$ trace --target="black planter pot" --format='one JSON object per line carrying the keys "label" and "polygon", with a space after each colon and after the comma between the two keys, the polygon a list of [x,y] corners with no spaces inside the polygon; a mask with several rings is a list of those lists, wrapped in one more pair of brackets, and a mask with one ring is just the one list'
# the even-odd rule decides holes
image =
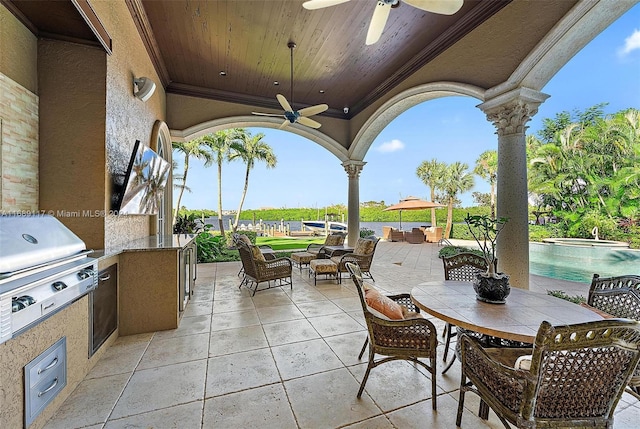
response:
{"label": "black planter pot", "polygon": [[487,276],[486,273],[478,273],[473,282],[473,286],[476,293],[476,298],[481,301],[494,304],[504,304],[506,301],[506,297],[510,294],[509,275],[502,273],[498,273],[496,277]]}

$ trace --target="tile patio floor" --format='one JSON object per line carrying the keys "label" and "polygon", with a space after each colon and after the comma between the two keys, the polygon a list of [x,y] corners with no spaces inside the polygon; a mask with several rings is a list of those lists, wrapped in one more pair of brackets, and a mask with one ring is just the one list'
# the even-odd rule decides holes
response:
{"label": "tile patio floor", "polygon": [[[460,379],[459,364],[455,364],[446,375],[442,376],[442,344],[438,349],[438,410],[431,409],[429,376],[404,360],[388,363],[373,370],[361,399],[355,398],[367,361],[356,359],[367,333],[358,298],[350,279],[339,285],[329,279],[314,286],[305,269],[301,274],[294,268],[294,287],[258,292],[254,297],[245,289],[238,289],[240,263],[199,264],[195,293],[184,314],[179,329],[119,338],[47,424],[45,429],[102,428],[175,428],[186,429],[209,428],[361,428],[372,429],[395,428],[454,428]],[[438,245],[379,242],[372,271],[378,287],[390,293],[406,292],[419,283],[443,278],[442,263],[437,257]],[[640,403],[626,393],[616,410],[615,429],[636,428],[640,412]],[[468,394],[462,423],[464,428],[503,427],[491,411],[488,422],[477,418],[478,400],[474,394]],[[531,276],[531,290],[562,289],[571,294],[587,295],[588,285]],[[443,323],[432,318],[440,333]]]}

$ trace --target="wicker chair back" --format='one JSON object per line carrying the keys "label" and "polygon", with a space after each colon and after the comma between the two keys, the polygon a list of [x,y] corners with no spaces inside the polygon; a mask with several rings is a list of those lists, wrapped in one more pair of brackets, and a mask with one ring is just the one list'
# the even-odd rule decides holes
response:
{"label": "wicker chair back", "polygon": [[239,240],[235,242],[239,252],[245,275],[246,275],[254,279],[257,278],[256,268],[252,251],[250,247],[243,240]]}
{"label": "wicker chair back", "polygon": [[445,280],[469,281],[469,282],[473,281],[477,273],[487,271],[487,264],[483,257],[470,252],[463,252],[447,257],[442,257]]}
{"label": "wicker chair back", "polygon": [[[346,262],[346,268],[350,274],[358,292],[368,331],[369,362],[357,396],[361,396],[371,370],[381,364],[394,360],[407,360],[423,367],[430,372],[432,392],[432,408],[436,410],[436,362],[437,332],[432,322],[421,317],[417,317],[399,320],[391,320],[375,316],[369,309],[366,302],[362,271],[356,263]],[[400,302],[401,297],[407,300],[408,296],[389,296],[390,299]],[[428,364],[417,358],[428,358]],[[384,356],[378,360],[375,360],[375,356]],[[360,354],[360,359],[364,351],[364,346]]]}
{"label": "wicker chair back", "polygon": [[627,318],[640,321],[640,276],[632,275],[628,275],[604,278],[600,278],[598,274],[594,274],[591,284],[588,297],[588,304],[615,317],[623,318]]}
{"label": "wicker chair back", "polygon": [[[590,288],[587,303],[595,308],[618,318],[626,318],[640,321],[640,276],[634,275],[627,275],[605,278],[601,278],[598,274],[594,274]],[[629,383],[629,387],[628,392],[640,400],[640,364],[636,369]]]}
{"label": "wicker chair back", "polygon": [[[571,325],[553,326],[546,321],[542,323],[536,337],[529,371],[516,370],[498,364],[484,351],[480,341],[465,334],[460,337],[463,373],[457,422],[460,425],[465,392],[471,390],[479,394],[505,424],[505,420],[519,427],[613,427],[613,412],[640,358],[640,322],[624,319],[607,319],[593,322]],[[472,387],[465,384],[467,378],[471,381]]]}

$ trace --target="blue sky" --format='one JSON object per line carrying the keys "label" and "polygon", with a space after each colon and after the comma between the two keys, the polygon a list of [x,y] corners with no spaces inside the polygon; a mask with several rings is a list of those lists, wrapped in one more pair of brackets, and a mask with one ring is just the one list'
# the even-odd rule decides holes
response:
{"label": "blue sky", "polygon": [[[479,155],[486,150],[497,150],[497,138],[494,127],[476,106],[479,101],[466,97],[448,97],[423,103],[408,110],[392,121],[375,140],[365,158],[366,164],[360,176],[360,201],[384,201],[388,206],[409,195],[428,199],[429,190],[416,176],[416,168],[422,161],[434,158],[447,163],[458,161],[467,163],[472,170]],[[534,134],[541,128],[543,118],[553,118],[560,111],[583,110],[598,103],[607,102],[606,113],[612,113],[631,107],[640,109],[640,5],[639,3],[593,40],[553,77],[542,91],[551,96],[540,107],[538,113],[529,123],[528,134]],[[252,134],[265,133],[264,141],[272,147],[278,160],[276,169],[266,169],[264,165],[257,164],[251,173],[244,209],[308,207],[320,208],[334,204],[347,204],[348,192],[347,176],[338,159],[326,150],[307,139],[285,131],[262,128],[249,128]],[[187,186],[193,191],[183,195],[181,205],[191,209],[217,209],[217,172],[215,166],[205,169],[200,161],[191,160]],[[239,162],[223,164],[223,210],[234,210],[238,208],[244,181],[245,165]],[[490,186],[476,175],[473,190],[460,196],[464,207],[473,205],[471,191],[488,192]],[[176,158],[181,172],[183,159]]]}

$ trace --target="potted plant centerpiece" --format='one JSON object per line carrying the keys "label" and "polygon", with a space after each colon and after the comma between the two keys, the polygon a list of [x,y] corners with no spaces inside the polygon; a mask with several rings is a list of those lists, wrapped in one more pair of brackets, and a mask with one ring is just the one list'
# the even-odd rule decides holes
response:
{"label": "potted plant centerpiece", "polygon": [[466,215],[465,220],[471,233],[480,247],[487,266],[487,271],[483,273],[478,273],[473,283],[477,299],[484,302],[498,304],[503,304],[510,292],[509,275],[497,272],[496,243],[499,234],[508,220],[508,218],[502,217],[496,219],[486,215]]}

